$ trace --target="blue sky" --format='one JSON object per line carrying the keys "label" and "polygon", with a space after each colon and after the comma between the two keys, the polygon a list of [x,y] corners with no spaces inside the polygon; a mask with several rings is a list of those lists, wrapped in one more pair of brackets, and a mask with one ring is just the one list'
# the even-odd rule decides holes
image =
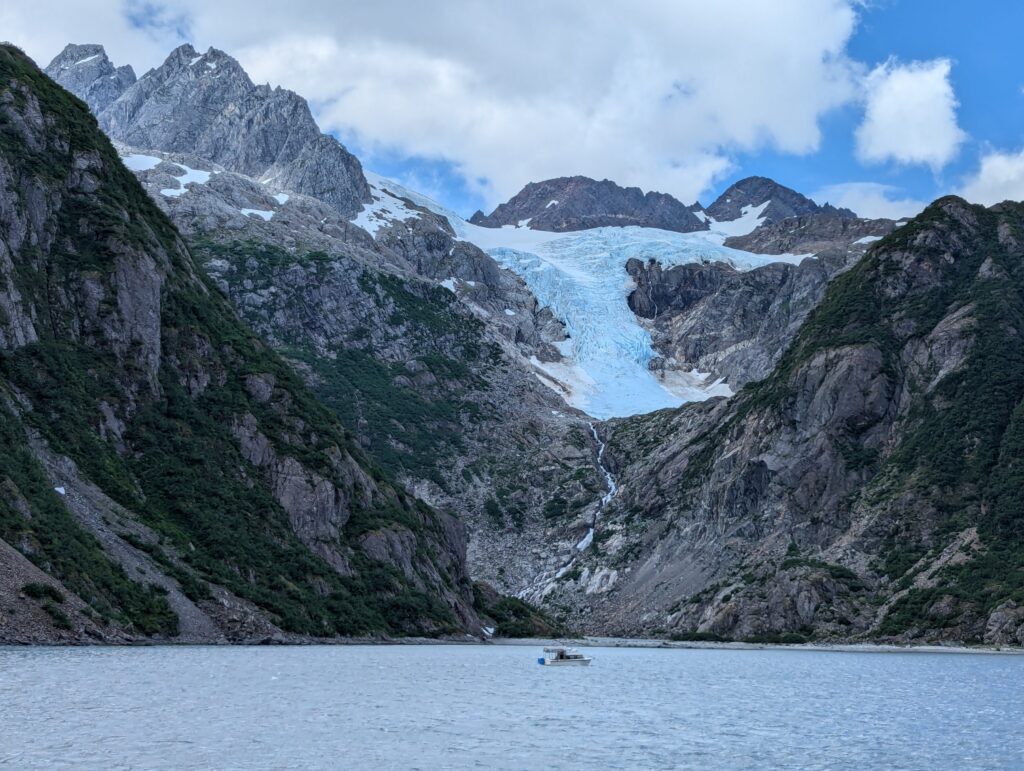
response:
{"label": "blue sky", "polygon": [[[890,162],[865,164],[856,157],[854,133],[863,116],[863,108],[852,103],[832,111],[821,118],[823,138],[819,149],[806,155],[766,150],[733,155],[736,168],[715,181],[701,200],[706,206],[732,182],[750,175],[768,176],[809,196],[837,183],[861,182],[892,186],[891,196],[926,202],[959,189],[961,182],[977,168],[980,156],[992,147],[1018,151],[1024,144],[1024,61],[1019,55],[1024,25],[1024,2],[951,3],[920,0],[877,0],[861,9],[857,28],[846,49],[850,56],[872,68],[894,57],[901,61],[926,61],[944,57],[952,60],[951,79],[958,103],[957,118],[967,137],[953,160],[938,172],[927,167]],[[360,147],[358,137],[344,137],[359,154],[370,157],[373,171],[403,180],[436,197],[451,208],[468,214],[487,205],[484,197],[470,186],[452,163],[393,154],[377,155]]]}
{"label": "blue sky", "polygon": [[904,216],[944,193],[958,192],[981,203],[1024,198],[1024,71],[1018,53],[1024,3],[1003,1],[975,4],[913,0],[731,0],[726,4],[697,0],[518,0],[517,4],[454,0],[432,5],[404,0],[217,0],[90,0],[7,0],[0,8],[0,29],[44,64],[68,42],[102,42],[116,64],[131,63],[139,73],[159,64],[174,46],[188,41],[201,50],[213,45],[237,57],[256,82],[288,87],[307,97],[322,128],[336,135],[372,170],[398,180],[465,214],[504,201],[528,182],[576,173],[709,203],[730,183],[746,175],[766,175],[818,199],[849,206],[868,216]]}

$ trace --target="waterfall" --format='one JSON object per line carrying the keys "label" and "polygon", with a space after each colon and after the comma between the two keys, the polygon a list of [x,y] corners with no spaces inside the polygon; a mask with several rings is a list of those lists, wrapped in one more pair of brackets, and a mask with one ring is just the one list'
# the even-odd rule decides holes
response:
{"label": "waterfall", "polygon": [[[606,447],[599,435],[593,422],[589,422],[589,426],[598,448],[597,457],[598,466],[605,478],[607,492],[603,495],[594,515],[591,525],[586,535],[576,546],[577,552],[582,552],[591,545],[600,514],[616,494],[618,489],[616,482],[613,475],[604,463],[603,459]],[[564,573],[570,566],[566,566],[560,573]]]}

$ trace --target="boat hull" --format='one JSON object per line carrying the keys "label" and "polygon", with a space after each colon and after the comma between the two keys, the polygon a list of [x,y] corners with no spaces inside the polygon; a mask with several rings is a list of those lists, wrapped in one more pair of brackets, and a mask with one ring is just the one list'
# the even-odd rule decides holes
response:
{"label": "boat hull", "polygon": [[583,658],[581,659],[558,660],[542,659],[538,659],[538,663],[544,666],[589,666],[593,659],[591,658]]}

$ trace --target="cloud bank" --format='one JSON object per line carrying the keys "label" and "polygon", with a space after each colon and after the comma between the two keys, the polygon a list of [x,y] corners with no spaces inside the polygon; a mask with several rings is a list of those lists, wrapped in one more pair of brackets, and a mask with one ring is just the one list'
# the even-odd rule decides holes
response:
{"label": "cloud bank", "polygon": [[1024,199],[1024,150],[1017,152],[1007,152],[991,151],[981,157],[978,171],[965,181],[958,194],[971,202],[990,205],[1007,200],[1019,201]]}
{"label": "cloud bank", "polygon": [[[861,0],[739,0],[711,5],[703,0],[565,0],[557,4],[528,0],[514,4],[453,0],[437,5],[398,0],[356,1],[154,0],[9,0],[0,7],[0,31],[44,64],[68,42],[103,42],[115,63],[132,63],[139,72],[159,64],[171,48],[187,40],[202,49],[212,45],[236,56],[256,81],[290,88],[307,97],[322,127],[358,147],[371,169],[376,158],[413,157],[446,164],[465,180],[468,189],[491,203],[507,198],[528,181],[578,173],[670,193],[690,203],[735,169],[735,158],[767,150],[799,155],[816,152],[821,143],[821,119],[836,108],[863,104],[866,116],[856,133],[857,157],[867,163],[923,164],[937,170],[950,161],[963,141],[947,59],[902,64],[892,60],[872,70],[850,58],[846,48],[856,27]],[[892,191],[861,198],[882,211]]]}
{"label": "cloud bank", "polygon": [[[214,45],[236,56],[257,81],[283,85],[309,97],[324,128],[356,142],[372,154],[377,151],[446,159],[491,201],[513,194],[527,180],[579,173],[662,190],[692,201],[730,168],[734,154],[768,148],[790,153],[811,153],[820,145],[820,116],[855,97],[857,66],[843,53],[857,21],[852,4],[844,0],[795,0],[782,4],[745,0],[713,6],[694,0],[609,1],[598,5],[580,0],[552,4],[529,0],[514,5],[457,0],[431,6],[391,0],[339,3],[310,0],[256,4],[246,0],[128,3],[100,0],[79,6],[52,0],[8,3],[0,22],[11,38],[44,63],[69,40],[104,43],[114,60],[152,67],[185,35],[199,47]],[[58,24],[39,24],[39,18],[58,19]]]}

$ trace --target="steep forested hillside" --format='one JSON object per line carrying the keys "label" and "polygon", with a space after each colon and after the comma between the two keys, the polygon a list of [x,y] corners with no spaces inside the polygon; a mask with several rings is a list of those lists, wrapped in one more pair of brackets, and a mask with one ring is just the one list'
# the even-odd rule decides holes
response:
{"label": "steep forested hillside", "polygon": [[[112,638],[154,634],[202,639],[247,639],[283,631],[308,635],[436,633],[478,629],[464,563],[464,539],[458,521],[409,497],[362,455],[335,414],[315,399],[286,364],[239,321],[226,299],[197,268],[184,242],[122,163],[84,104],[49,80],[18,50],[0,47],[0,422],[4,448],[0,458],[0,536],[3,540],[4,637],[32,636],[51,622],[68,635]],[[40,578],[37,568],[50,577],[46,591],[18,586],[20,577]]]}

